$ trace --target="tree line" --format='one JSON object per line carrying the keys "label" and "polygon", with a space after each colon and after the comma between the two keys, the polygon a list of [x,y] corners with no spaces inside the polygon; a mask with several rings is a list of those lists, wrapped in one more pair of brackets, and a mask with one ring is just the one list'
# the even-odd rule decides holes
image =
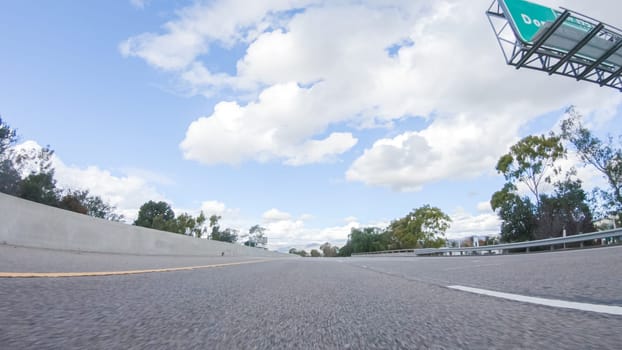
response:
{"label": "tree line", "polygon": [[101,197],[90,194],[88,190],[83,190],[58,187],[55,177],[55,171],[52,165],[52,158],[54,151],[48,146],[44,147],[39,150],[18,150],[14,147],[18,139],[17,131],[4,122],[0,116],[0,192],[36,202],[87,215],[113,221],[120,221],[124,219],[123,215],[116,213],[116,208],[104,201]]}
{"label": "tree line", "polygon": [[292,254],[299,255],[303,257],[322,257],[320,256],[329,257],[334,257],[339,256],[340,250],[338,246],[334,246],[329,243],[330,242],[326,242],[320,246],[319,249],[312,249],[309,253],[305,250],[298,250],[294,248],[289,249],[289,253]]}
{"label": "tree line", "polygon": [[451,218],[440,209],[426,204],[413,210],[401,218],[393,220],[386,228],[372,227],[352,228],[345,244],[340,248],[327,242],[320,246],[320,250],[313,249],[308,253],[304,250],[290,249],[289,253],[303,256],[320,257],[318,256],[332,257],[339,256],[343,257],[350,256],[354,253],[372,252],[385,250],[439,247],[445,246],[446,242],[444,236],[451,223]]}
{"label": "tree line", "polygon": [[186,212],[176,216],[172,208],[168,203],[161,201],[157,202],[153,201],[148,201],[141,206],[138,213],[137,218],[133,223],[133,225],[201,238],[233,243],[242,240],[244,245],[254,247],[258,247],[262,245],[265,238],[265,228],[259,225],[254,225],[248,229],[248,233],[241,234],[239,230],[230,228],[221,228],[220,220],[223,218],[219,215],[211,215],[208,219],[202,210],[196,218]]}
{"label": "tree line", "polygon": [[[582,124],[582,116],[571,106],[558,134],[530,135],[517,142],[497,162],[496,169],[506,180],[505,185],[491,196],[490,204],[501,220],[500,242],[515,242],[595,231],[595,218],[613,217],[619,227],[622,221],[622,135],[601,140]],[[0,191],[33,201],[84,214],[115,221],[123,220],[123,216],[116,213],[114,207],[85,190],[64,189],[57,187],[52,164],[53,151],[48,146],[37,150],[16,150],[17,132],[0,118]],[[451,222],[449,216],[436,207],[424,205],[393,221],[386,227],[352,228],[345,245],[340,248],[327,242],[309,252],[292,248],[289,252],[303,256],[349,256],[354,253],[399,249],[438,247],[445,246],[444,235]],[[202,211],[196,218],[186,212],[176,216],[169,203],[149,201],[141,205],[134,225],[188,235],[233,243],[241,239],[246,246],[258,246],[263,240],[266,229],[256,224],[243,234],[233,228],[220,228],[221,216],[211,215],[208,219]],[[584,190],[575,168],[563,170],[559,165],[559,161],[567,158],[569,150],[576,152],[584,166],[594,167],[607,182],[608,188],[595,188],[589,193]]]}
{"label": "tree line", "polygon": [[339,256],[349,256],[354,253],[369,252],[388,250],[422,248],[438,248],[446,245],[446,241],[444,237],[446,232],[450,228],[451,218],[440,209],[426,204],[418,208],[414,209],[403,217],[393,220],[386,228],[374,227],[352,228],[346,243],[339,251]]}
{"label": "tree line", "polygon": [[[18,139],[16,131],[0,119],[0,191],[9,194],[33,201],[84,214],[120,222],[124,217],[114,212],[116,208],[103,201],[99,196],[92,195],[86,190],[62,189],[56,186],[55,172],[52,163],[53,150],[48,146],[36,151],[17,151],[14,147]],[[354,252],[420,247],[439,247],[445,243],[442,237],[449,226],[450,218],[439,209],[426,205],[411,212],[403,218],[394,221],[385,229],[373,228],[352,229],[348,241],[341,249],[327,242],[321,245],[319,250],[313,249],[308,253],[304,250],[298,251],[292,248],[289,253],[305,256],[348,256]],[[265,237],[265,228],[259,225],[253,225],[246,234],[232,228],[222,228],[220,222],[221,216],[215,215],[207,216],[202,212],[196,217],[187,213],[176,215],[170,205],[162,201],[148,201],[141,206],[133,225],[197,237],[233,243],[242,240],[245,246],[259,246]]]}
{"label": "tree line", "polygon": [[[101,197],[90,194],[88,190],[78,190],[58,187],[52,162],[54,152],[49,146],[43,147],[39,150],[19,150],[15,148],[18,138],[17,131],[6,123],[0,118],[0,192],[36,202],[79,213],[113,221],[121,221],[125,219],[123,215],[118,214],[115,207],[105,202]],[[221,216],[211,215],[208,219],[202,211],[196,218],[186,212],[176,216],[170,205],[165,202],[148,201],[140,207],[137,218],[132,224],[139,226],[198,237],[234,243],[240,239],[244,240],[243,244],[254,247],[261,245],[265,236],[265,229],[259,225],[252,226],[247,234],[240,234],[239,230],[228,228],[221,228],[220,222]]]}

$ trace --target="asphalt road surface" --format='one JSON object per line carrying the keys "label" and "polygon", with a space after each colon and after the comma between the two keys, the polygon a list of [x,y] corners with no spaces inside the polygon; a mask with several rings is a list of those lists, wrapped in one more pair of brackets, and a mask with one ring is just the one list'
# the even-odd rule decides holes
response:
{"label": "asphalt road surface", "polygon": [[[523,255],[437,258],[302,258],[273,259],[246,264],[183,271],[146,273],[116,276],[53,278],[0,278],[0,349],[482,349],[619,349],[622,343],[622,315],[615,315],[622,307],[622,246],[586,250]],[[241,262],[234,258],[210,258],[154,257],[58,252],[0,246],[0,272],[36,270],[60,272],[65,264],[68,271],[157,268]],[[609,307],[609,311],[588,311],[512,300],[453,289],[449,286],[461,286],[557,301]]]}

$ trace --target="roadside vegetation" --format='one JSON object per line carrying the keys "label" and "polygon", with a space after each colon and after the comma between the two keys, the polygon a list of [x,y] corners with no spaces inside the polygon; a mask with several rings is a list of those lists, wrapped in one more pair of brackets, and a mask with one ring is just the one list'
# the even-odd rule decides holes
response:
{"label": "roadside vegetation", "polygon": [[[560,134],[530,135],[518,141],[497,162],[496,169],[506,180],[505,185],[491,196],[490,205],[502,221],[499,238],[501,242],[513,242],[571,235],[595,231],[598,220],[611,218],[619,228],[622,224],[622,135],[601,140],[582,124],[581,115],[572,107],[567,110],[566,119],[562,121]],[[116,208],[86,190],[57,187],[52,161],[53,151],[49,146],[36,150],[20,150],[14,147],[18,139],[17,132],[0,118],[0,191],[12,195],[40,203],[112,221],[123,221],[124,217],[116,212]],[[450,217],[437,207],[424,205],[393,221],[386,227],[370,227],[352,228],[345,245],[340,248],[327,242],[309,252],[291,248],[289,253],[307,257],[323,257],[349,256],[354,253],[399,249],[441,247],[446,245],[445,234],[451,223]],[[265,228],[255,224],[244,234],[235,229],[220,227],[221,216],[213,215],[206,217],[202,211],[195,217],[187,213],[176,215],[168,203],[149,201],[141,205],[134,225],[202,238],[234,243],[239,241],[248,246],[260,247],[265,240]],[[582,166],[592,168],[599,172],[607,184],[606,188],[595,188],[589,193],[584,190],[576,168],[563,169],[560,164],[571,152],[578,156]]]}
{"label": "roadside vegetation", "polygon": [[58,187],[55,177],[55,171],[52,165],[52,157],[54,153],[49,146],[36,150],[19,150],[14,147],[18,139],[17,131],[6,124],[0,116],[0,192],[36,202],[112,221],[122,221],[125,217],[115,212],[116,208],[107,203],[98,196],[90,194],[88,190],[84,190]]}
{"label": "roadside vegetation", "polygon": [[[622,219],[622,134],[615,140],[611,135],[604,141],[596,137],[582,124],[580,114],[572,107],[567,110],[567,118],[561,122],[561,135],[554,134],[535,136],[527,136],[511,147],[509,152],[499,159],[496,169],[507,180],[503,188],[493,194],[490,203],[502,221],[500,236],[502,242],[512,242],[539,239],[569,235],[596,231],[595,223],[600,219],[610,218],[616,221],[618,228]],[[575,168],[563,169],[559,165],[559,161],[568,157],[569,152],[574,152],[582,162],[580,166],[591,167],[599,172],[607,182],[608,188],[595,188],[589,193],[584,190]]]}

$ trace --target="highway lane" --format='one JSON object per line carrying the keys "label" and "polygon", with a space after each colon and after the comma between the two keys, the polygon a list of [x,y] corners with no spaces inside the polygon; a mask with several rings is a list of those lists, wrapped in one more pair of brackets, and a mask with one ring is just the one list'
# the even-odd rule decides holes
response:
{"label": "highway lane", "polygon": [[[431,348],[436,349],[528,348],[549,349],[618,348],[622,341],[622,316],[541,306],[473,294],[447,288],[447,284],[465,283],[467,277],[482,275],[470,283],[476,287],[512,290],[505,269],[494,270],[494,264],[508,257],[479,257],[475,258],[420,258],[284,259],[252,264],[200,270],[120,276],[66,278],[0,279],[0,349],[42,348],[139,349],[403,349]],[[574,260],[590,265],[595,256],[611,256],[595,264],[598,268],[610,258],[615,262],[621,250],[597,250],[571,252],[509,256],[519,286],[546,280],[554,288],[570,283],[554,284],[548,277],[559,274],[571,275],[575,265],[562,263]],[[609,291],[591,299],[605,301],[612,299],[615,288],[620,292],[620,280],[605,283],[604,277],[581,273],[581,278],[573,277],[577,294],[584,286],[604,283],[601,287]],[[537,285],[519,290],[523,292],[538,292]],[[490,269],[485,273],[477,273],[477,264]],[[442,278],[433,278],[439,270],[445,272]],[[581,294],[588,294],[599,289],[595,287]],[[558,298],[564,294],[551,293]]]}
{"label": "highway lane", "polygon": [[408,279],[443,285],[457,284],[466,286],[490,289],[497,291],[582,302],[622,306],[622,246],[614,246],[600,248],[540,253],[493,256],[431,257],[422,258],[396,257],[353,258],[350,262],[357,266]]}

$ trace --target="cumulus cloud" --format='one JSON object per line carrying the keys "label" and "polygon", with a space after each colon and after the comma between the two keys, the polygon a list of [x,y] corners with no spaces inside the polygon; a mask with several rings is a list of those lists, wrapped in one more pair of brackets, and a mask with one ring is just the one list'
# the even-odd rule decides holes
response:
{"label": "cumulus cloud", "polygon": [[[100,196],[103,200],[116,207],[118,213],[123,214],[129,223],[136,218],[140,206],[149,200],[160,201],[167,201],[166,197],[157,190],[153,183],[170,183],[167,178],[148,171],[133,169],[124,174],[114,174],[108,170],[93,166],[80,167],[66,164],[58,155],[54,154],[52,158],[52,165],[54,169],[58,187],[66,189],[87,190],[94,195]],[[38,151],[42,148],[37,142],[28,140],[14,147],[19,151]],[[31,164],[36,168],[27,167],[28,172],[39,167],[35,164]]]}
{"label": "cumulus cloud", "polygon": [[358,221],[358,218],[354,216],[347,216],[349,217],[345,217],[344,220],[347,223],[354,222]]}
{"label": "cumulus cloud", "polygon": [[204,201],[201,206],[201,210],[208,216],[214,215],[221,216],[226,213],[227,209],[225,203],[218,201],[212,200],[210,201]]}
{"label": "cumulus cloud", "polygon": [[471,115],[462,114],[454,117],[437,119],[431,126],[421,131],[406,132],[395,137],[378,140],[357,159],[352,164],[346,175],[347,179],[359,181],[374,185],[387,186],[397,190],[419,190],[424,184],[445,179],[473,177],[494,168],[497,155],[493,149],[504,149],[509,141],[514,139],[515,128],[509,127],[503,128],[501,124],[507,124],[495,119],[481,120],[481,124],[477,125],[472,122]]}
{"label": "cumulus cloud", "polygon": [[[218,1],[191,6],[179,11],[178,17],[166,23],[160,33],[142,33],[119,44],[123,55],[140,57],[157,68],[172,71],[195,92],[213,96],[228,94],[227,100],[217,103],[212,113],[195,120],[188,128],[180,147],[185,158],[208,164],[277,160],[294,165],[333,161],[356,145],[358,127],[386,125],[407,117],[421,116],[430,120],[429,126],[421,130],[399,130],[398,135],[377,140],[352,165],[345,176],[350,180],[402,190],[416,190],[427,183],[449,178],[476,176],[490,169],[494,161],[518,136],[522,127],[538,116],[571,104],[579,105],[591,111],[608,106],[607,115],[620,103],[619,92],[527,70],[518,71],[505,65],[483,11],[491,1],[394,1],[390,4],[373,2],[274,1]],[[206,68],[210,47],[215,44],[225,48],[238,44],[247,48],[237,62],[235,72],[215,71]],[[580,8],[580,1],[565,1],[562,5]],[[602,9],[616,3],[603,0]]]}
{"label": "cumulus cloud", "polygon": [[488,212],[481,212],[476,215],[473,215],[462,209],[458,209],[450,215],[452,221],[451,226],[446,233],[446,237],[452,239],[458,239],[475,235],[479,236],[499,234],[500,230],[501,222],[496,214],[489,207]]}
{"label": "cumulus cloud", "polygon": [[130,4],[136,8],[139,9],[143,9],[146,7],[150,0],[130,0]]}
{"label": "cumulus cloud", "polygon": [[483,201],[485,202],[481,202],[477,203],[477,211],[480,213],[486,213],[492,211],[491,206],[489,201]]}
{"label": "cumulus cloud", "polygon": [[346,225],[317,228],[308,227],[306,221],[312,217],[308,214],[305,214],[295,217],[289,213],[273,208],[262,214],[262,224],[266,229],[266,235],[268,238],[268,245],[269,249],[277,250],[287,252],[290,248],[303,249],[307,249],[311,246],[315,248],[324,243],[329,242],[334,245],[341,246],[345,243],[352,227],[360,227],[360,223],[355,220],[349,221]]}
{"label": "cumulus cloud", "polygon": [[[122,55],[140,57],[156,68],[167,70],[180,70],[189,66],[201,55],[206,54],[211,43],[217,42],[226,46],[232,45],[239,41],[250,42],[260,33],[267,29],[279,17],[277,13],[307,5],[311,1],[271,0],[250,2],[241,0],[217,1],[205,3],[197,3],[177,11],[177,18],[164,24],[162,29],[163,33],[156,33],[148,32],[131,37],[121,43],[119,47]],[[131,0],[141,6],[145,1]]]}
{"label": "cumulus cloud", "polygon": [[[336,160],[359,144],[360,129],[382,126],[396,128],[369,145],[351,164],[345,175],[347,180],[404,191],[418,190],[427,184],[448,179],[472,178],[494,170],[495,161],[520,137],[524,127],[539,116],[573,104],[592,116],[591,125],[598,127],[613,117],[622,100],[619,92],[566,78],[506,66],[484,12],[491,0],[365,1],[346,1],[334,2],[305,0],[217,1],[192,5],[178,11],[176,17],[163,25],[160,31],[138,34],[120,43],[120,52],[127,57],[138,57],[157,69],[170,72],[190,91],[217,99],[214,109],[190,124],[180,145],[184,158],[206,164],[277,161],[293,166]],[[349,218],[346,226],[315,230],[305,227],[306,219],[272,208],[262,216],[276,242],[322,241],[318,237],[345,239],[351,225],[358,225],[356,218]],[[459,210],[451,216],[454,220],[449,235],[498,232],[498,220],[487,203],[478,203],[476,216]],[[570,7],[612,23],[616,21],[617,0],[602,0],[593,4],[578,0],[541,0],[545,5]],[[209,65],[211,49],[216,46],[226,50],[237,45],[245,48],[232,71],[218,70]],[[407,118],[425,118],[427,126],[417,129],[401,129],[398,122]],[[598,184],[602,179],[589,168],[578,167],[579,176],[585,183]],[[213,210],[227,211],[224,203],[216,202],[209,205]],[[577,163],[571,156],[563,166],[568,167]]]}
{"label": "cumulus cloud", "polygon": [[281,211],[275,208],[273,208],[263,213],[262,217],[265,222],[268,223],[279,222],[288,221],[291,219],[291,215],[289,213]]}
{"label": "cumulus cloud", "polygon": [[[571,104],[578,104],[588,110],[601,110],[606,114],[612,115],[611,105],[618,106],[621,100],[618,93],[585,83],[581,84],[563,77],[552,77],[532,71],[517,71],[505,65],[498,48],[486,39],[494,40],[490,29],[482,18],[479,8],[472,2],[441,2],[436,16],[431,16],[418,23],[413,34],[415,45],[401,49],[398,55],[403,63],[403,81],[417,81],[417,85],[405,88],[415,96],[425,97],[427,101],[417,101],[416,97],[403,99],[413,101],[412,114],[426,114],[425,105],[433,106],[438,112],[428,127],[420,131],[407,131],[395,137],[378,140],[355,161],[347,172],[346,178],[374,185],[388,186],[398,190],[416,190],[426,183],[451,178],[466,178],[479,175],[494,168],[494,163],[518,138],[521,128],[538,116]],[[398,82],[396,90],[405,85]],[[469,38],[481,38],[474,41]]]}
{"label": "cumulus cloud", "polygon": [[242,106],[235,102],[222,102],[217,105],[212,116],[199,118],[190,125],[180,146],[186,158],[209,164],[218,163],[228,163],[233,164],[252,159],[266,161],[275,158],[285,158],[288,164],[297,165],[328,160],[346,151],[356,144],[357,140],[351,133],[335,132],[320,140],[309,139],[324,128],[322,117],[314,118],[297,118],[301,106],[312,89],[300,88],[295,82],[271,87],[262,92],[258,101]]}

